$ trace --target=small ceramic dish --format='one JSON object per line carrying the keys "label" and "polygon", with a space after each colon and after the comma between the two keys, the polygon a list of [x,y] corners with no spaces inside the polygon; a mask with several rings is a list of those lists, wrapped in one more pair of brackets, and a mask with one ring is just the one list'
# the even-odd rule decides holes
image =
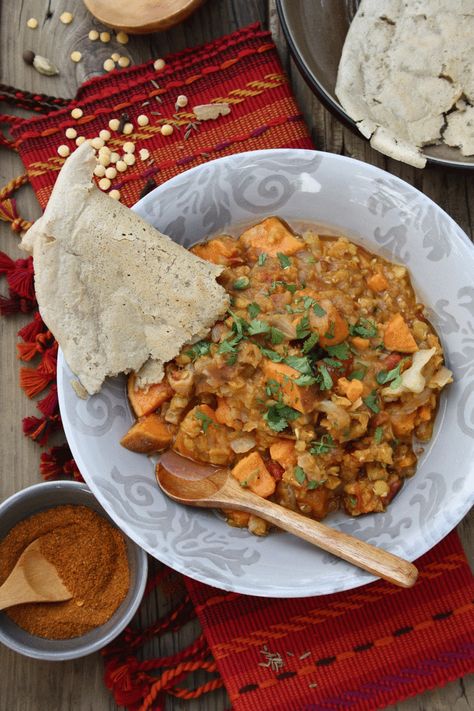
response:
{"label": "small ceramic dish", "polygon": [[[130,574],[130,588],[123,602],[109,620],[104,624],[79,637],[63,640],[50,640],[32,635],[15,624],[4,612],[0,612],[0,641],[14,651],[26,656],[42,660],[62,661],[85,656],[99,650],[113,640],[127,625],[135,613],[142,599],[147,579],[147,557],[144,550],[126,538],[127,551]],[[85,484],[71,481],[57,481],[37,484],[18,492],[0,504],[0,540],[19,522],[30,516],[50,508],[61,505],[80,505],[88,507],[113,523]]]}

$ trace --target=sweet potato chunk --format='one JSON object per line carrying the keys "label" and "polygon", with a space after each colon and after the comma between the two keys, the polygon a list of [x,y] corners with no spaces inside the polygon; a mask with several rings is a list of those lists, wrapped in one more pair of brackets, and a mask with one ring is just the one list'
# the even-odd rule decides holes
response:
{"label": "sweet potato chunk", "polygon": [[171,443],[175,434],[176,428],[163,420],[158,414],[153,413],[139,419],[129,430],[124,436],[121,441],[122,446],[132,451],[136,452],[149,454],[162,451],[168,447]]}
{"label": "sweet potato chunk", "polygon": [[385,277],[380,273],[376,273],[367,279],[367,284],[369,288],[376,292],[382,292],[388,288],[388,283]]}
{"label": "sweet potato chunk", "polygon": [[238,480],[242,487],[248,488],[254,493],[264,498],[271,496],[274,493],[276,484],[274,479],[266,468],[263,460],[258,452],[252,452],[237,463],[232,470],[232,475]]}
{"label": "sweet potato chunk", "polygon": [[218,405],[216,409],[214,414],[215,420],[219,423],[227,426],[234,429],[240,430],[242,426],[233,416],[231,407],[229,404],[228,399],[219,397],[218,396],[217,401]]}
{"label": "sweet potato chunk", "polygon": [[354,336],[351,340],[354,347],[361,351],[366,351],[369,347],[370,343],[369,339],[356,336]]}
{"label": "sweet potato chunk", "polygon": [[283,363],[278,363],[265,359],[263,363],[263,372],[268,380],[272,379],[276,381],[280,384],[285,404],[302,413],[307,413],[313,410],[316,400],[316,391],[315,386],[299,386],[293,381],[302,375],[295,369]]}
{"label": "sweet potato chunk", "polygon": [[418,349],[417,344],[407,324],[401,314],[397,313],[387,323],[384,335],[384,345],[387,350],[405,353],[415,353]]}
{"label": "sweet potato chunk", "polygon": [[275,217],[269,217],[242,233],[240,237],[240,241],[245,247],[245,248],[256,256],[261,253],[265,253],[272,257],[276,257],[278,253],[284,254],[290,256],[302,250],[305,246],[303,242],[295,237],[285,224],[279,219]]}
{"label": "sweet potato chunk", "polygon": [[349,330],[347,322],[341,315],[335,306],[328,299],[320,299],[319,306],[323,309],[324,313],[320,314],[316,313],[311,308],[309,314],[309,320],[311,328],[319,333],[319,343],[324,348],[328,346],[336,345],[344,341],[349,334]]}
{"label": "sweet potato chunk", "polygon": [[237,240],[227,236],[223,236],[211,240],[202,244],[195,245],[191,250],[194,254],[210,262],[227,266],[239,264],[243,262],[239,250]]}
{"label": "sweet potato chunk", "polygon": [[279,463],[284,469],[293,468],[296,464],[295,441],[281,438],[276,440],[270,447],[269,450],[271,459]]}
{"label": "sweet potato chunk", "polygon": [[198,461],[207,462],[218,465],[230,465],[235,459],[235,454],[230,446],[232,436],[235,436],[235,432],[227,427],[217,422],[214,410],[204,403],[195,407],[187,413],[180,425],[173,447],[176,451],[184,456]]}
{"label": "sweet potato chunk", "polygon": [[223,513],[225,514],[227,523],[232,526],[242,528],[246,528],[249,522],[250,514],[242,511],[235,510],[223,509]]}
{"label": "sweet potato chunk", "polygon": [[165,381],[152,385],[145,389],[135,389],[136,379],[136,373],[131,373],[128,378],[127,387],[128,396],[132,409],[137,417],[148,415],[173,396],[174,392],[170,385]]}
{"label": "sweet potato chunk", "polygon": [[411,413],[399,414],[392,414],[390,419],[391,419],[392,428],[394,433],[397,437],[403,437],[409,435],[414,429],[417,412],[415,411]]}

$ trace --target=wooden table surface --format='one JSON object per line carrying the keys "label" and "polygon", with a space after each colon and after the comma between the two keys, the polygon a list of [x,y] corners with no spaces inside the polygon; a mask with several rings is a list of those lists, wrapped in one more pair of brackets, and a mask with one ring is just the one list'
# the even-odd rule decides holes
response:
{"label": "wooden table surface", "polygon": [[[80,0],[25,0],[21,3],[12,0],[0,4],[0,82],[28,90],[72,98],[81,82],[102,72],[102,63],[114,51],[128,54],[135,64],[211,40],[257,20],[271,29],[300,106],[311,129],[315,144],[322,149],[355,157],[386,169],[422,190],[452,216],[472,239],[474,204],[473,175],[429,169],[419,171],[385,158],[370,149],[367,143],[344,128],[321,105],[306,86],[290,58],[277,18],[274,0],[209,0],[188,21],[166,33],[131,38],[128,45],[93,43],[86,38],[91,28],[104,29],[91,17]],[[115,709],[116,705],[103,683],[102,661],[98,654],[72,662],[46,663],[30,660],[0,647],[1,686],[0,695],[0,711],[105,711]],[[18,362],[15,357],[16,332],[24,322],[21,316],[1,320],[1,354],[0,399],[2,410],[0,421],[0,460],[3,466],[0,481],[0,500],[28,485],[39,482],[39,447],[21,434],[21,419],[35,410],[18,386]],[[401,711],[467,711],[474,708],[474,681],[468,678],[450,683],[442,689],[430,691],[392,707]],[[169,654],[192,640],[198,631],[198,623],[193,623],[175,636],[167,635],[146,649],[148,655]],[[229,706],[225,692],[221,690],[196,702],[169,701],[168,708],[213,711],[221,711]],[[31,49],[51,59],[61,68],[58,77],[44,77],[22,62],[21,56],[23,49]],[[176,603],[179,593],[175,592],[153,596],[141,614],[142,623],[166,612]],[[18,157],[0,149],[0,186],[23,171]],[[457,527],[472,564],[474,551],[474,517],[472,513]],[[24,187],[18,200],[22,216],[33,219],[40,214],[32,190]],[[0,249],[17,258],[16,238],[5,223],[0,223]],[[66,10],[75,13],[72,24],[63,26],[58,17]],[[78,49],[82,52],[82,60],[77,65],[70,60],[70,52]],[[27,29],[26,21],[34,16],[39,23],[37,30]]]}

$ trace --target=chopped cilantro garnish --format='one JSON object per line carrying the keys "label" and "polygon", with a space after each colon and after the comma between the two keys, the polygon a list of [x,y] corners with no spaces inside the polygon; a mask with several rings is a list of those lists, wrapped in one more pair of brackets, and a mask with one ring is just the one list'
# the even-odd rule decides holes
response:
{"label": "chopped cilantro garnish", "polygon": [[398,363],[396,367],[388,371],[381,370],[376,376],[377,383],[381,385],[389,383],[392,389],[396,389],[401,383],[401,369],[402,365],[407,361],[406,357]]}
{"label": "chopped cilantro garnish", "polygon": [[323,481],[309,480],[307,486],[308,490],[313,490],[319,487],[324,483]]}
{"label": "chopped cilantro garnish", "polygon": [[320,377],[319,379],[319,383],[321,390],[327,390],[331,389],[333,385],[333,381],[328,371],[326,366],[324,364],[320,364],[318,367]]}
{"label": "chopped cilantro garnish", "polygon": [[261,309],[259,305],[257,303],[253,302],[247,306],[247,310],[250,318],[253,319],[260,313]]}
{"label": "chopped cilantro garnish", "polygon": [[302,386],[309,386],[314,384],[318,381],[317,380],[313,375],[307,374],[302,374],[296,379],[292,381],[297,385]]}
{"label": "chopped cilantro garnish", "polygon": [[296,327],[296,335],[297,339],[301,339],[305,338],[310,335],[311,331],[309,327],[309,319],[306,314],[299,322]]}
{"label": "chopped cilantro garnish", "polygon": [[275,362],[280,362],[284,360],[284,357],[278,353],[270,349],[268,349],[262,346],[259,346],[261,353],[272,361]]}
{"label": "chopped cilantro garnish", "polygon": [[365,338],[372,338],[378,336],[378,331],[377,327],[375,323],[365,318],[360,317],[356,324],[349,326],[349,331],[352,336],[359,336]]}
{"label": "chopped cilantro garnish", "polygon": [[263,416],[263,418],[271,429],[278,432],[285,430],[288,426],[289,422],[294,420],[300,416],[300,413],[296,410],[280,402],[270,406],[266,413]]}
{"label": "chopped cilantro garnish", "polygon": [[326,313],[326,312],[316,301],[313,306],[313,311],[317,317],[322,317],[327,314]]}
{"label": "chopped cilantro garnish", "polygon": [[327,331],[324,335],[325,338],[329,339],[333,339],[335,335],[335,322],[331,321],[329,325],[329,327]]}
{"label": "chopped cilantro garnish", "polygon": [[273,291],[277,286],[281,286],[286,290],[293,294],[295,293],[297,289],[297,285],[295,284],[288,283],[284,281],[280,280],[273,280],[271,287]]}
{"label": "chopped cilantro garnish", "polygon": [[312,371],[310,362],[307,357],[288,356],[283,360],[286,364],[302,373],[312,375]]}
{"label": "chopped cilantro garnish", "polygon": [[310,450],[309,450],[312,455],[319,455],[328,453],[336,446],[332,437],[329,433],[322,435],[320,440],[315,440],[310,443]]}
{"label": "chopped cilantro garnish", "polygon": [[364,377],[367,372],[367,368],[365,365],[361,364],[357,364],[358,368],[351,373],[348,377],[348,380],[363,380]]}
{"label": "chopped cilantro garnish", "polygon": [[304,308],[307,310],[310,309],[311,306],[316,303],[313,298],[309,296],[305,296],[303,299]]}
{"label": "chopped cilantro garnish", "polygon": [[265,253],[261,253],[258,257],[258,266],[263,266],[267,258],[267,254]]}
{"label": "chopped cilantro garnish", "polygon": [[257,319],[253,319],[248,326],[248,335],[257,335],[270,332],[270,328],[269,324],[263,321]]}
{"label": "chopped cilantro garnish", "polygon": [[229,314],[230,314],[233,320],[232,329],[242,338],[244,334],[248,327],[248,323],[242,318],[237,315],[233,312],[229,310]]}
{"label": "chopped cilantro garnish", "polygon": [[377,413],[381,410],[378,404],[378,399],[376,390],[373,390],[367,397],[363,398],[363,401],[366,405],[372,412]]}
{"label": "chopped cilantro garnish", "polygon": [[286,269],[290,267],[291,266],[291,262],[290,258],[286,255],[278,251],[277,256],[279,261],[282,268],[282,269]]}
{"label": "chopped cilantro garnish", "polygon": [[357,498],[352,496],[349,496],[348,499],[349,504],[353,507],[355,507],[357,504]]}
{"label": "chopped cilantro garnish", "polygon": [[282,332],[278,329],[274,327],[271,327],[270,332],[270,336],[271,342],[273,345],[277,345],[281,343],[285,340],[285,336],[283,332]]}
{"label": "chopped cilantro garnish", "polygon": [[249,277],[243,276],[235,280],[233,284],[233,288],[237,290],[243,290],[248,288],[250,283]]}
{"label": "chopped cilantro garnish", "polygon": [[280,384],[274,379],[269,379],[266,384],[265,390],[268,397],[273,397],[278,395],[280,390]]}
{"label": "chopped cilantro garnish", "polygon": [[335,345],[331,346],[327,346],[326,349],[330,356],[334,357],[341,360],[345,360],[349,359],[351,355],[349,345],[345,342]]}
{"label": "chopped cilantro garnish", "polygon": [[201,421],[201,427],[203,432],[206,433],[208,429],[208,428],[211,424],[215,424],[213,420],[205,413],[199,410],[195,413],[194,418],[200,421]]}
{"label": "chopped cilantro garnish", "polygon": [[344,365],[340,360],[327,357],[323,359],[325,364],[331,367],[338,369],[340,369],[344,367]]}
{"label": "chopped cilantro garnish", "polygon": [[193,361],[202,356],[209,354],[211,345],[209,341],[202,340],[194,344],[186,351],[185,350],[185,355],[189,356]]}
{"label": "chopped cilantro garnish", "polygon": [[306,355],[318,342],[319,338],[319,336],[317,333],[313,332],[305,341],[302,348],[302,352]]}
{"label": "chopped cilantro garnish", "polygon": [[226,361],[228,365],[232,365],[236,362],[237,356],[237,347],[241,339],[238,335],[232,338],[229,338],[220,343],[218,350],[218,354],[229,354],[229,357]]}
{"label": "chopped cilantro garnish", "polygon": [[376,444],[380,444],[382,440],[384,433],[384,432],[383,428],[379,426],[380,427],[377,427],[374,433],[374,440]]}
{"label": "chopped cilantro garnish", "polygon": [[297,465],[294,469],[294,475],[297,482],[301,485],[303,485],[306,479],[306,475],[303,468]]}

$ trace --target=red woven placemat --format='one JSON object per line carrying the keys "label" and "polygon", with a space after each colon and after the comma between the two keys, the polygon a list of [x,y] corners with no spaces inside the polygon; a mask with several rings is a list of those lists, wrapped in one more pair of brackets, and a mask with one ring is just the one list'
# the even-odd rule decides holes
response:
{"label": "red woven placemat", "polygon": [[[472,637],[474,584],[457,536],[453,533],[419,561],[420,578],[413,590],[401,590],[380,581],[344,594],[293,600],[269,600],[225,593],[185,578],[188,593],[176,609],[146,630],[130,627],[103,652],[106,664],[106,682],[120,705],[141,710],[162,708],[164,693],[190,699],[225,684],[235,709],[376,709],[463,675],[473,669]],[[82,86],[73,102],[15,93],[17,100],[30,108],[55,108],[54,113],[27,121],[15,120],[11,133],[28,173],[0,193],[0,216],[11,221],[17,232],[26,226],[9,195],[28,178],[44,208],[63,160],[56,153],[57,146],[66,142],[73,150],[75,142],[65,139],[65,128],[74,127],[79,135],[95,137],[111,118],[126,114],[135,126],[132,136],[114,136],[108,145],[114,150],[129,139],[150,152],[151,160],[140,161],[113,181],[126,205],[135,203],[148,180],[160,183],[183,170],[216,157],[245,150],[281,147],[313,147],[290,90],[269,35],[253,25],[208,45],[167,58],[165,69],[158,74],[150,63],[95,79]],[[24,419],[25,434],[45,446],[51,432],[61,428],[55,384],[57,345],[36,312],[31,259],[12,260],[0,253],[0,271],[8,280],[9,296],[0,298],[1,313],[34,312],[33,321],[19,331],[18,356],[35,364],[20,369],[20,384],[30,397],[42,394],[38,403],[39,415]],[[156,659],[139,659],[141,646],[154,635],[178,630],[197,612],[205,633],[180,654]],[[176,95],[187,94],[190,106],[223,100],[232,106],[230,115],[192,127],[193,116],[188,109],[175,110]],[[41,472],[45,479],[65,474],[80,477],[66,444],[42,452]],[[199,668],[212,673],[211,680],[191,692],[178,684],[187,674]],[[175,575],[161,567],[150,579],[149,589]],[[158,129],[165,122],[174,126],[173,136],[163,137]],[[151,124],[140,129],[135,118],[143,113],[149,115]],[[80,107],[84,115],[74,120],[69,113],[73,107]],[[9,87],[0,90],[0,98],[9,96]]]}

